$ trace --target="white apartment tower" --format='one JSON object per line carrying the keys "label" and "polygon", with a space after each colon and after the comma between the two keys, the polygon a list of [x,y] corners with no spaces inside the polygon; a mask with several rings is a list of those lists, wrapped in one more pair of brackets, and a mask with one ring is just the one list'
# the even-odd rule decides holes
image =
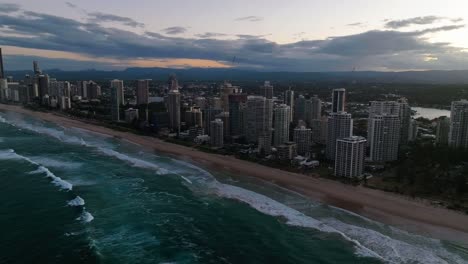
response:
{"label": "white apartment tower", "polygon": [[311,141],[311,137],[312,133],[310,128],[306,128],[305,126],[301,126],[294,129],[294,142],[296,143],[297,149],[297,154],[305,156],[309,154],[310,153]]}
{"label": "white apartment tower", "polygon": [[331,113],[328,118],[327,142],[326,147],[326,157],[330,160],[334,160],[335,156],[336,148],[336,143],[338,139],[348,138],[352,136],[353,128],[353,121],[350,113],[343,112],[336,113]]}
{"label": "white apartment tower", "polygon": [[449,139],[449,146],[456,148],[468,148],[468,100],[461,100],[452,102],[451,109],[451,117]]}
{"label": "white apartment tower", "polygon": [[363,173],[365,157],[366,147],[366,139],[362,137],[354,136],[350,137],[337,140],[336,148],[336,152],[334,172],[335,176],[351,178],[360,177]]}
{"label": "white apartment tower", "polygon": [[283,144],[289,141],[289,135],[290,121],[291,123],[290,116],[290,107],[285,104],[277,105],[274,109],[274,119],[273,123],[274,133],[274,146],[278,146]]}
{"label": "white apartment tower", "polygon": [[394,161],[398,159],[398,155],[400,134],[400,119],[398,115],[382,114],[384,115],[374,115],[369,117],[368,124],[368,137],[370,149],[370,160],[378,162],[383,162]]}

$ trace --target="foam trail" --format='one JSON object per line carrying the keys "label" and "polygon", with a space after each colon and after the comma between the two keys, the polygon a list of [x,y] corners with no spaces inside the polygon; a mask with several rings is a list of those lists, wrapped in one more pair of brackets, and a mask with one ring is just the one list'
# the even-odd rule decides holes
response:
{"label": "foam trail", "polygon": [[77,218],[76,219],[76,220],[81,221],[84,223],[88,223],[94,220],[94,218],[92,214],[85,210],[83,210],[82,214]]}
{"label": "foam trail", "polygon": [[30,159],[44,166],[49,167],[64,169],[68,169],[72,170],[79,169],[82,165],[81,163],[65,161],[60,160],[47,157],[38,156],[36,157],[30,157]]}
{"label": "foam trail", "polygon": [[83,199],[79,196],[78,195],[75,199],[71,200],[67,203],[70,206],[81,206],[85,205],[85,203],[84,199]]}
{"label": "foam trail", "polygon": [[7,149],[9,150],[4,150],[0,151],[0,159],[11,159],[24,160],[34,165],[38,166],[38,169],[32,172],[29,173],[33,174],[40,173],[45,173],[47,177],[52,179],[52,183],[58,186],[62,189],[70,191],[72,190],[73,186],[72,184],[62,179],[54,174],[47,168],[38,163],[35,162],[29,158],[18,154],[12,149]]}

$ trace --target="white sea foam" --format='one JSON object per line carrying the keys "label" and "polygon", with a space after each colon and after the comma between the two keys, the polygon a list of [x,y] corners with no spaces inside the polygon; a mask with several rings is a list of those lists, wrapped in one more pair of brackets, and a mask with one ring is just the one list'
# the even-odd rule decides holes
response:
{"label": "white sea foam", "polygon": [[36,157],[30,157],[30,159],[44,166],[48,167],[64,169],[68,169],[72,170],[80,168],[82,165],[82,163],[65,161],[60,160],[47,157],[38,156]]}
{"label": "white sea foam", "polygon": [[[407,242],[393,238],[369,228],[357,226],[345,223],[333,218],[325,219],[315,219],[270,198],[257,193],[234,186],[218,183],[215,187],[216,193],[221,196],[227,198],[242,201],[258,211],[272,216],[285,218],[288,225],[310,228],[329,233],[335,233],[340,235],[347,240],[355,244],[356,248],[356,254],[361,256],[377,258],[389,263],[422,263],[426,264],[447,263],[467,263],[462,258],[445,250],[439,240],[413,235],[419,240],[416,244],[414,240]],[[408,232],[406,236],[412,236]]]}
{"label": "white sea foam", "polygon": [[85,203],[84,199],[83,199],[79,196],[78,196],[72,200],[68,201],[67,205],[68,204],[70,206],[81,206],[85,205]]}
{"label": "white sea foam", "polygon": [[29,158],[18,154],[13,150],[11,149],[7,149],[9,150],[4,150],[0,151],[0,159],[13,159],[24,160],[34,165],[38,166],[37,170],[29,173],[32,174],[45,173],[47,177],[51,178],[52,179],[52,183],[58,186],[62,189],[70,191],[71,189],[72,191],[73,186],[72,184],[62,179],[51,172],[48,168],[41,165],[41,164],[37,163]]}
{"label": "white sea foam", "polygon": [[82,214],[77,218],[76,219],[76,220],[81,221],[84,223],[88,223],[94,220],[94,218],[92,214],[85,210],[83,210]]}

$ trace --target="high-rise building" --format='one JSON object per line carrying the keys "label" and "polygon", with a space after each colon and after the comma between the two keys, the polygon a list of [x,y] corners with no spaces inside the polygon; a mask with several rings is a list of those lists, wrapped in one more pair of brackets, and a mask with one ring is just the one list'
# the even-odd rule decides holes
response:
{"label": "high-rise building", "polygon": [[418,122],[416,120],[412,119],[410,120],[409,131],[409,136],[408,138],[409,142],[412,142],[416,140],[418,135]]}
{"label": "high-rise building", "polygon": [[242,91],[238,86],[234,86],[230,83],[228,82],[224,82],[224,83],[221,87],[221,94],[222,106],[224,111],[229,111],[229,99],[230,95],[241,93]]}
{"label": "high-rise building", "polygon": [[326,149],[326,158],[333,161],[335,157],[336,145],[337,140],[353,136],[352,135],[353,129],[353,121],[350,113],[342,112],[337,112],[335,113],[331,113],[328,118],[327,140]]}
{"label": "high-rise building", "polygon": [[400,139],[399,144],[403,146],[407,144],[409,141],[409,136],[411,117],[411,108],[406,98],[400,98],[400,99],[396,101],[400,104],[399,114],[400,120]]}
{"label": "high-rise building", "polygon": [[138,80],[137,83],[137,88],[136,92],[137,96],[137,105],[144,105],[148,104],[149,100],[149,84],[150,80],[144,79],[146,80]]}
{"label": "high-rise building", "polygon": [[0,47],[0,79],[4,79],[5,77],[4,71],[3,58],[2,54],[2,50]]}
{"label": "high-rise building", "polygon": [[294,102],[294,91],[290,89],[292,88],[290,86],[289,89],[284,92],[284,103],[290,107],[290,117],[291,123],[294,119],[294,108],[295,110]]}
{"label": "high-rise building", "polygon": [[305,121],[305,106],[306,100],[304,96],[303,95],[299,95],[297,99],[295,100],[294,109],[294,123],[297,124],[300,120]]}
{"label": "high-rise building", "polygon": [[296,145],[297,153],[297,154],[305,156],[309,154],[310,153],[311,141],[311,137],[312,133],[310,128],[306,128],[305,126],[301,126],[294,129],[294,135],[293,139]]}
{"label": "high-rise building", "polygon": [[363,173],[365,157],[366,147],[366,139],[362,137],[354,136],[348,138],[338,139],[337,141],[335,154],[336,152],[334,172],[335,176],[351,178],[360,177]]}
{"label": "high-rise building", "polygon": [[305,101],[305,112],[304,110],[305,119],[304,121],[308,124],[309,128],[312,124],[313,120],[319,120],[321,119],[322,103],[320,99],[315,96]]}
{"label": "high-rise building", "polygon": [[218,115],[224,111],[220,108],[209,107],[201,111],[203,115],[202,117],[203,121],[203,126],[205,131],[208,135],[211,133],[210,130],[210,122],[215,120],[217,115]]}
{"label": "high-rise building", "polygon": [[446,117],[447,116],[443,116],[439,118],[437,122],[436,137],[436,143],[439,145],[448,145],[449,140],[450,124],[450,118]]}
{"label": "high-rise building", "polygon": [[33,61],[33,70],[35,75],[41,75],[42,73],[42,71],[41,71],[37,61]]}
{"label": "high-rise building", "polygon": [[181,95],[178,89],[178,85],[173,85],[170,90],[168,94],[168,100],[167,107],[169,114],[169,128],[178,133],[180,133],[180,123],[181,101]]}
{"label": "high-rise building", "polygon": [[274,146],[278,146],[290,141],[289,138],[290,116],[290,107],[285,104],[277,105],[274,109],[274,118],[273,116],[274,122],[273,120],[274,124],[273,126],[274,130]]}
{"label": "high-rise building", "polygon": [[399,145],[406,145],[409,140],[409,134],[411,118],[411,109],[406,98],[401,98],[396,101],[371,101],[369,109],[369,119],[374,115],[397,115],[400,120],[400,136]]}
{"label": "high-rise building", "polygon": [[247,101],[245,117],[245,133],[247,141],[250,142],[257,143],[259,139],[259,136],[271,135],[272,121],[273,101],[264,97],[260,96],[248,96]]}
{"label": "high-rise building", "polygon": [[333,89],[332,94],[332,113],[345,112],[346,96],[346,91],[344,88],[341,88],[337,89]]}
{"label": "high-rise building", "polygon": [[210,122],[210,142],[213,147],[217,147],[219,148],[223,147],[224,139],[224,135],[223,133],[224,129],[224,125],[222,120],[220,119],[216,119]]}
{"label": "high-rise building", "polygon": [[96,82],[92,81],[88,81],[86,86],[87,88],[87,98],[91,100],[93,99],[97,99],[102,95],[101,90],[101,88]]}
{"label": "high-rise building", "polygon": [[47,75],[38,75],[37,77],[38,89],[41,100],[47,95],[48,97],[49,93],[49,76]]}
{"label": "high-rise building", "polygon": [[123,105],[125,104],[124,91],[124,85],[122,80],[119,80],[115,79],[111,81],[111,89],[116,89],[116,91],[118,95],[119,99],[118,103],[119,105]]}
{"label": "high-rise building", "polygon": [[111,86],[110,91],[111,89],[111,115],[112,121],[119,122],[120,120],[120,113],[121,97],[120,99],[121,94],[118,86]]}
{"label": "high-rise building", "polygon": [[374,115],[369,118],[368,129],[368,137],[370,149],[370,160],[377,162],[385,162],[394,161],[398,159],[398,155],[400,134],[400,120],[398,115],[392,115],[385,114],[381,115]]}
{"label": "high-rise building", "polygon": [[8,83],[6,79],[0,79],[0,99],[1,101],[5,101],[9,99],[9,94]]}
{"label": "high-rise building", "polygon": [[271,130],[270,133],[266,133],[259,135],[258,140],[258,151],[261,153],[266,155],[270,155],[271,154],[272,146],[271,142],[272,142],[271,134]]}
{"label": "high-rise building", "polygon": [[269,81],[265,81],[263,86],[260,87],[260,95],[266,98],[267,99],[273,99],[274,93],[274,88],[270,83]]}
{"label": "high-rise building", "polygon": [[230,132],[230,136],[239,136],[243,134],[244,130],[244,121],[243,114],[244,114],[243,110],[245,107],[247,99],[247,95],[245,94],[230,94],[228,98],[229,104],[229,110]]}
{"label": "high-rise building", "polygon": [[185,112],[185,118],[186,126],[189,127],[197,126],[199,127],[203,127],[203,124],[202,113],[199,107],[192,107],[190,110]]}
{"label": "high-rise building", "polygon": [[452,102],[451,109],[451,118],[449,138],[449,146],[456,148],[468,148],[468,100],[461,100]]}

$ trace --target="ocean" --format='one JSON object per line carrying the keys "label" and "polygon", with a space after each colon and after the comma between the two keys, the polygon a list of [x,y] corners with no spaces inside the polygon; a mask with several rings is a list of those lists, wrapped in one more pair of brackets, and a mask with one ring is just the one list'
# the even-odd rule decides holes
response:
{"label": "ocean", "polygon": [[231,175],[219,172],[209,172],[188,162],[159,153],[147,152],[140,146],[114,138],[74,128],[66,128],[22,115],[8,112],[0,112],[0,263],[231,263],[468,263],[468,256],[452,243],[409,233],[309,199],[271,184],[264,183],[254,179],[240,181]]}

